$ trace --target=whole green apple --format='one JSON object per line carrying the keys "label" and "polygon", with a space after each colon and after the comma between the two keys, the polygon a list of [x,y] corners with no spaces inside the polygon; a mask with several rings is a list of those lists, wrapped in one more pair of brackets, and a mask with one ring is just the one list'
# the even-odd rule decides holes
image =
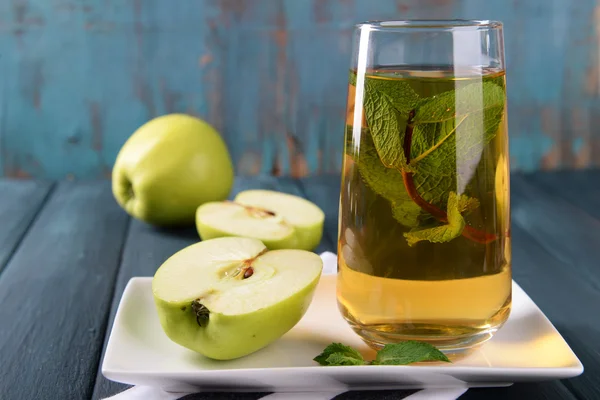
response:
{"label": "whole green apple", "polygon": [[279,250],[269,251],[260,240],[240,237],[224,237],[205,241],[190,246],[173,255],[157,270],[152,283],[153,294],[161,326],[170,339],[183,346],[213,359],[226,360],[245,356],[266,346],[280,337],[297,324],[307,310],[320,277],[323,265],[320,257],[313,253],[301,250]]}
{"label": "whole green apple", "polygon": [[112,173],[112,190],[117,201],[131,216],[155,225],[189,225],[194,223],[194,217],[197,207],[207,202],[224,200],[228,197],[233,183],[234,173],[232,162],[226,145],[216,130],[207,123],[197,118],[183,114],[171,114],[152,119],[137,129],[124,145],[118,154]]}

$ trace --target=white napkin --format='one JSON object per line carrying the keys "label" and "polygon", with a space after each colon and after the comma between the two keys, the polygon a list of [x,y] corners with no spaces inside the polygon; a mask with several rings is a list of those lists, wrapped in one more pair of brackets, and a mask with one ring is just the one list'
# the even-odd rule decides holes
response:
{"label": "white napkin", "polygon": [[[156,387],[140,386],[136,386],[104,400],[176,400],[195,392],[184,393],[168,392]],[[461,395],[467,391],[467,388],[457,388],[437,389],[423,389],[404,397],[404,399],[415,400],[453,400],[458,399]],[[330,400],[346,391],[342,391],[322,392],[290,393],[272,393],[261,398],[261,400]],[[337,256],[333,253],[329,252],[325,252],[320,255],[323,261],[323,275],[337,274]],[[373,392],[373,399],[378,396]]]}

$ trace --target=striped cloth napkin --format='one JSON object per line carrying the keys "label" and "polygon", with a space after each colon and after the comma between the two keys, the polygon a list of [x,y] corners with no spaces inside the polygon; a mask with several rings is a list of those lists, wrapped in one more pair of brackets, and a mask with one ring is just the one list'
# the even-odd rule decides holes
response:
{"label": "striped cloth napkin", "polygon": [[[374,400],[397,399],[422,400],[453,400],[457,399],[466,392],[467,388],[454,388],[410,390],[360,391],[349,391],[339,390],[328,392],[260,393],[210,393],[206,392],[190,393],[167,392],[157,387],[135,386],[105,400],[306,400]],[[323,274],[337,274],[337,258],[335,254],[330,252],[325,252],[320,255],[324,265]]]}

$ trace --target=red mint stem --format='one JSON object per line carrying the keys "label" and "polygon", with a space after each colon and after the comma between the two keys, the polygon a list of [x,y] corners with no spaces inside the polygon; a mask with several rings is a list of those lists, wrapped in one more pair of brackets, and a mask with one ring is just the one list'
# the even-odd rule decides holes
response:
{"label": "red mint stem", "polygon": [[[436,206],[424,200],[418,192],[414,183],[413,172],[401,171],[404,184],[408,194],[415,203],[424,210],[442,222],[448,222],[447,213]],[[464,237],[475,242],[485,244],[490,243],[496,240],[497,236],[475,228],[466,225],[462,233]],[[412,120],[415,114],[414,110],[409,113],[403,144],[403,150],[407,164],[410,163],[413,129]]]}

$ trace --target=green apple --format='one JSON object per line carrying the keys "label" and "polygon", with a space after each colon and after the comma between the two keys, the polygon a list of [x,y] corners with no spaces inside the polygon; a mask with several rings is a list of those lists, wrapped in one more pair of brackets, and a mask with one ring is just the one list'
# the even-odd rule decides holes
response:
{"label": "green apple", "polygon": [[276,340],[292,328],[302,317],[310,304],[323,267],[321,258],[313,253],[301,250],[280,250],[268,251],[262,242],[253,238],[226,237],[195,243],[173,255],[157,270],[152,283],[153,294],[161,325],[168,337],[176,343],[210,358],[222,360],[238,358],[254,352]]}
{"label": "green apple", "polygon": [[323,235],[324,214],[322,210],[310,201],[297,196],[269,190],[248,190],[239,193],[233,201],[207,203],[199,207],[196,213],[196,224],[199,235],[204,240],[226,236],[238,236],[255,238],[260,240],[270,249],[290,249],[313,250],[319,243]]}
{"label": "green apple", "polygon": [[184,114],[171,114],[156,118],[142,125],[126,142],[118,154],[112,173],[112,190],[117,201],[131,216],[155,225],[180,225],[193,224],[195,212],[198,206],[206,202],[222,200],[228,198],[233,182],[233,165],[225,143],[215,129],[200,119]]}

